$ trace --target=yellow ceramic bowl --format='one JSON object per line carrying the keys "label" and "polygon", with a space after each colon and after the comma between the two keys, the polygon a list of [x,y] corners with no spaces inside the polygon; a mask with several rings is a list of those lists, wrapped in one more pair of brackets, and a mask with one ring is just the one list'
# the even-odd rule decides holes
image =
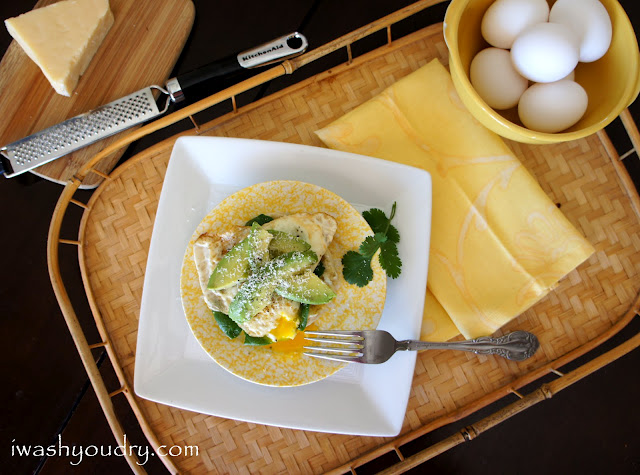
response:
{"label": "yellow ceramic bowl", "polygon": [[476,119],[491,130],[504,137],[519,142],[543,144],[569,141],[590,135],[605,127],[634,101],[640,89],[640,59],[636,35],[626,13],[617,0],[600,0],[607,10],[612,21],[613,35],[611,46],[604,57],[592,63],[580,63],[576,69],[576,81],[583,86],[589,96],[589,104],[586,112],[579,122],[562,133],[541,133],[523,127],[517,116],[517,108],[498,112],[489,107],[474,90],[469,79],[469,69],[471,61],[480,50],[490,46],[481,36],[481,21],[485,12],[494,0],[452,0],[445,17],[444,34],[449,51],[450,71],[456,89],[463,102]]}

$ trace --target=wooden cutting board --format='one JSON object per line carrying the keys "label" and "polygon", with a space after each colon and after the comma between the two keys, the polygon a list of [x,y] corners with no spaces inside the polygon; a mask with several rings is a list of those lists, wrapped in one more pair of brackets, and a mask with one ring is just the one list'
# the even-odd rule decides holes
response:
{"label": "wooden cutting board", "polygon": [[[14,40],[0,63],[0,89],[2,96],[0,103],[0,145],[5,145],[60,122],[153,84],[164,85],[190,33],[196,11],[191,0],[109,0],[114,17],[113,25],[71,97],[65,97],[56,93],[42,73]],[[82,165],[100,150],[116,139],[117,135],[34,169],[33,173],[55,182],[66,183]],[[121,150],[95,168],[105,173],[109,173],[125,150]],[[90,174],[83,182],[82,188],[94,188],[103,180],[95,174]],[[35,8],[55,3],[55,0],[39,0]]]}

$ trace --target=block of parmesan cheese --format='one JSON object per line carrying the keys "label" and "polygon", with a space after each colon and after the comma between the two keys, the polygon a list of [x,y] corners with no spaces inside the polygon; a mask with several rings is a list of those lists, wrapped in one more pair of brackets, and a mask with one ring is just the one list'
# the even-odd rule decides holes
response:
{"label": "block of parmesan cheese", "polygon": [[77,84],[80,76],[84,73],[113,23],[114,19],[109,6],[109,0],[65,0],[40,8],[4,21],[9,32],[27,54],[40,68],[58,94],[70,96]]}

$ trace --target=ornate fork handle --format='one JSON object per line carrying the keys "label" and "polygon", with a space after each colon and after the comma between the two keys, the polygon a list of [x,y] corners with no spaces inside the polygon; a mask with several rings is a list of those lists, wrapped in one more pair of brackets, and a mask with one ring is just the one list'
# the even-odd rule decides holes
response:
{"label": "ornate fork handle", "polygon": [[535,335],[525,331],[516,331],[498,338],[482,337],[467,341],[442,343],[411,340],[397,341],[397,350],[416,351],[430,349],[441,349],[458,350],[472,352],[478,354],[495,354],[511,360],[520,361],[528,358],[534,354],[540,345]]}

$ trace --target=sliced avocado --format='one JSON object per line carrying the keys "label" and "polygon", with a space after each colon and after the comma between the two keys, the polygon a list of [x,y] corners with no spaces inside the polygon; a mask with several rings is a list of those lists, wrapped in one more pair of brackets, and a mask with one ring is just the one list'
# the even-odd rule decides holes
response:
{"label": "sliced avocado", "polygon": [[286,253],[299,251],[300,252],[309,250],[311,246],[304,240],[289,233],[276,230],[269,230],[268,232],[272,234],[273,238],[269,244],[269,251],[272,258]]}
{"label": "sliced avocado", "polygon": [[273,238],[268,231],[262,229],[260,225],[256,223],[252,224],[252,229],[248,237],[252,251],[249,257],[249,266],[252,272],[256,272],[261,267],[269,260],[269,243]]}
{"label": "sliced avocado", "polygon": [[324,304],[333,299],[336,295],[334,291],[321,279],[311,271],[296,275],[292,275],[285,278],[280,285],[276,286],[276,292],[283,297],[302,303],[314,305]]}
{"label": "sliced avocado", "polygon": [[229,307],[229,317],[237,323],[241,324],[250,319],[266,307],[271,301],[273,292],[283,279],[312,266],[317,263],[317,257],[314,251],[309,251],[287,253],[269,261],[256,272],[252,274],[240,288]]}
{"label": "sliced avocado", "polygon": [[268,258],[268,246],[272,236],[269,232],[263,229],[257,224],[253,224],[249,235],[239,243],[234,246],[219,262],[210,276],[208,284],[208,289],[218,290],[226,288],[236,284],[241,281],[246,280],[250,274],[263,264]]}

